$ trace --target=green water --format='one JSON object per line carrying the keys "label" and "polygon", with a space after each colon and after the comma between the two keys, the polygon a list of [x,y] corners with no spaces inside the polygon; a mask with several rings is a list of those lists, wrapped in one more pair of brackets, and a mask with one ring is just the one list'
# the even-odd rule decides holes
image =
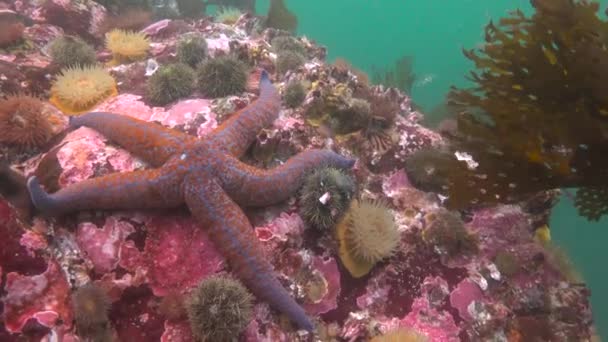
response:
{"label": "green water", "polygon": [[[359,68],[369,72],[372,65],[389,67],[404,54],[414,56],[414,71],[419,80],[412,90],[412,97],[417,104],[429,111],[442,102],[451,85],[462,86],[468,84],[464,77],[473,66],[462,54],[462,48],[473,48],[483,41],[483,28],[489,21],[505,15],[508,11],[519,8],[530,14],[531,8],[529,0],[372,0],[287,0],[288,7],[299,17],[299,34],[305,35],[328,47],[328,58],[330,62],[337,57],[343,57]],[[551,219],[552,236],[570,255],[591,289],[593,309],[597,327],[603,340],[608,340],[608,276],[605,272],[602,255],[608,240],[608,218],[593,224],[578,216],[569,199],[563,198],[557,206]],[[259,10],[262,14],[268,7],[268,1],[259,1]],[[603,0],[602,9],[607,4],[608,0]]]}

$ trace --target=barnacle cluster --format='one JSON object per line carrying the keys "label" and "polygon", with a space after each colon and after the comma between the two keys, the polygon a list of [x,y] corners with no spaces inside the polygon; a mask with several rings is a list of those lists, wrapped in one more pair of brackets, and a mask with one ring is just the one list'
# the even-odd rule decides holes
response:
{"label": "barnacle cluster", "polygon": [[535,13],[528,18],[519,10],[495,24],[490,21],[485,30],[485,43],[479,51],[464,51],[466,57],[475,63],[478,71],[470,74],[475,87],[470,89],[452,89],[448,97],[449,106],[457,113],[457,130],[451,133],[452,146],[451,153],[426,154],[425,164],[448,170],[445,190],[450,208],[461,208],[476,204],[516,201],[536,192],[561,187],[580,187],[595,188],[603,186],[608,175],[608,160],[604,157],[608,152],[608,95],[604,89],[604,80],[608,74],[608,51],[605,46],[608,35],[608,23],[596,15],[600,5],[594,2],[562,0],[557,1],[537,0],[533,2]]}

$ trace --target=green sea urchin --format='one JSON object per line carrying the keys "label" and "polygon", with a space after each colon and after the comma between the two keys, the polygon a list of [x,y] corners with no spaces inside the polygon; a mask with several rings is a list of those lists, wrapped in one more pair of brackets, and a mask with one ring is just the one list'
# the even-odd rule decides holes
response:
{"label": "green sea urchin", "polygon": [[302,188],[299,199],[301,216],[310,224],[319,228],[326,229],[332,228],[348,208],[351,199],[356,189],[356,185],[352,177],[337,169],[331,168],[323,168],[314,172],[307,177]]}
{"label": "green sea urchin", "polygon": [[194,91],[194,71],[188,65],[180,63],[176,63],[160,67],[149,79],[147,83],[147,96],[154,105],[165,105],[171,102],[189,95]]}
{"label": "green sea urchin", "polygon": [[233,279],[220,276],[213,276],[202,281],[192,294],[186,306],[187,311],[191,326],[192,332],[196,339],[202,341],[231,341],[239,336],[250,320],[252,315],[252,296],[241,283]]}
{"label": "green sea urchin", "polygon": [[92,46],[89,45],[79,38],[65,35],[57,38],[50,43],[49,48],[49,52],[54,63],[63,68],[73,66],[95,65],[96,61],[96,53]]}
{"label": "green sea urchin", "polygon": [[197,66],[201,62],[202,62],[207,55],[207,43],[203,36],[196,34],[188,34],[183,37],[179,40],[177,44],[176,51],[177,58],[180,62],[188,65],[193,68]]}
{"label": "green sea urchin", "polygon": [[110,300],[105,291],[94,283],[90,283],[78,288],[72,295],[72,301],[76,323],[76,329],[79,335],[94,341],[111,341],[111,333],[109,327],[109,322],[108,313],[110,306]]}
{"label": "green sea urchin", "polygon": [[214,98],[223,97],[230,95],[234,95],[243,92],[246,88],[248,75],[246,65],[242,62],[235,58],[230,56],[221,56],[203,62],[197,69],[197,80],[199,89],[206,95]]}

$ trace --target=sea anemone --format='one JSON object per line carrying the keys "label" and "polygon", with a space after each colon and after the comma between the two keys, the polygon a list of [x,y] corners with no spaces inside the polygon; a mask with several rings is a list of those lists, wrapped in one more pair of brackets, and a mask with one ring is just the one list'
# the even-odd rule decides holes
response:
{"label": "sea anemone", "polygon": [[478,252],[478,240],[476,235],[474,235],[467,230],[459,214],[441,208],[440,210],[426,214],[424,218],[426,226],[422,234],[423,240],[427,243],[433,246],[435,251],[443,258],[449,259],[456,256],[463,255],[470,255]]}
{"label": "sea anemone", "polygon": [[78,333],[81,337],[85,337],[95,341],[109,341],[110,334],[108,313],[111,303],[109,298],[104,290],[93,283],[90,283],[78,288],[72,295],[72,303],[76,322],[75,326]]}
{"label": "sea anemone", "polygon": [[190,34],[184,36],[178,41],[176,51],[177,58],[180,62],[188,65],[194,68],[207,56],[207,43],[203,36],[196,34]]}
{"label": "sea anemone", "polygon": [[62,36],[55,39],[50,43],[49,50],[51,56],[54,63],[61,67],[65,67],[83,65],[92,65],[96,63],[96,57],[95,50],[89,45],[79,38],[71,36]]}
{"label": "sea anemone", "polygon": [[381,335],[375,337],[370,340],[370,342],[426,342],[428,338],[411,329],[400,327]]}
{"label": "sea anemone", "polygon": [[150,45],[148,38],[143,33],[126,31],[118,29],[114,29],[106,34],[106,48],[111,51],[114,59],[109,64],[115,65],[127,63],[145,58],[149,49]]}
{"label": "sea anemone", "polygon": [[160,67],[149,79],[147,83],[147,95],[153,104],[158,105],[165,105],[173,101],[190,95],[194,89],[194,71],[187,65],[180,63],[176,63]]}
{"label": "sea anemone", "polygon": [[279,53],[276,60],[276,69],[279,74],[283,74],[288,71],[296,69],[303,65],[306,61],[305,57],[298,53],[288,50],[284,50]]}
{"label": "sea anemone", "polygon": [[66,114],[71,115],[86,112],[107,98],[117,95],[117,90],[115,81],[108,72],[98,66],[80,66],[76,67],[70,67],[63,69],[52,85],[50,102]]}
{"label": "sea anemone", "polygon": [[376,263],[383,259],[391,256],[399,244],[400,236],[392,214],[388,208],[380,202],[367,200],[355,200],[346,214],[338,224],[336,232],[339,243],[339,255],[342,262],[354,278],[358,278],[368,273]]}
{"label": "sea anemone", "polygon": [[310,224],[319,228],[324,229],[332,228],[348,208],[352,197],[356,189],[356,185],[352,177],[337,169],[331,168],[322,168],[309,175],[305,180],[299,197],[300,205],[300,212],[303,218]]}
{"label": "sea anemone", "polygon": [[284,91],[283,97],[283,101],[287,107],[291,108],[295,108],[301,105],[304,100],[305,100],[306,96],[306,90],[302,81],[292,81],[287,84]]}
{"label": "sea anemone", "polygon": [[221,7],[217,12],[215,16],[215,21],[221,23],[229,25],[234,25],[243,14],[239,9],[232,7]]}
{"label": "sea anemone", "polygon": [[199,286],[195,289],[186,305],[186,308],[194,337],[202,341],[230,341],[236,339],[250,321],[252,317],[252,296],[244,286],[239,282],[230,278],[219,276],[213,276],[202,281]]}
{"label": "sea anemone", "polygon": [[52,127],[48,119],[43,113],[43,103],[37,98],[26,95],[14,95],[0,100],[0,143],[15,145],[24,148],[33,148],[40,147],[46,143],[51,137],[53,132]]}
{"label": "sea anemone", "polygon": [[213,98],[224,97],[230,95],[234,95],[245,91],[248,77],[246,65],[242,62],[235,58],[230,56],[221,56],[203,62],[197,69],[197,80],[198,86],[202,93]]}

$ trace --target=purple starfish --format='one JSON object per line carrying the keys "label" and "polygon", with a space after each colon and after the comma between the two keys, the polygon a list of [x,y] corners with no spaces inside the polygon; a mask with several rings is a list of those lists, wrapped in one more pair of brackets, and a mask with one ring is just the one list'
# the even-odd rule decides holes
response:
{"label": "purple starfish", "polygon": [[69,124],[74,127],[85,126],[95,129],[157,168],[109,175],[83,181],[50,194],[44,192],[35,176],[28,179],[28,187],[34,206],[45,214],[56,215],[85,209],[111,209],[166,208],[177,207],[185,203],[225,257],[232,270],[255,295],[286,315],[302,329],[313,330],[313,324],[304,311],[276,279],[272,267],[260,249],[252,226],[239,206],[265,206],[285,200],[298,190],[305,174],[311,170],[325,165],[346,169],[353,166],[354,161],[328,150],[307,150],[289,159],[286,163],[270,170],[258,169],[243,163],[238,159],[255,139],[257,132],[274,121],[280,109],[280,96],[270,81],[266,72],[262,72],[259,99],[232,116],[205,140],[199,140],[193,137],[158,125],[111,113],[93,112],[72,119]]}

